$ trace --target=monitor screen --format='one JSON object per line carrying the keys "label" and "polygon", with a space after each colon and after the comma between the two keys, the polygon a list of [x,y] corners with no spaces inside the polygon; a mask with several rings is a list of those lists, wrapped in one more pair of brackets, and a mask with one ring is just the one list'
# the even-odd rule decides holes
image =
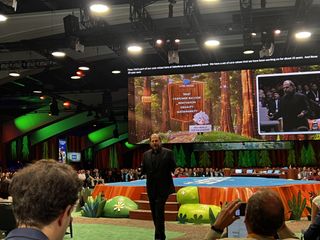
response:
{"label": "monitor screen", "polygon": [[[128,94],[128,113],[129,143],[147,143],[151,133],[157,132],[161,135],[163,143],[167,143],[248,142],[289,140],[313,140],[320,131],[320,79],[320,68],[318,56],[305,56],[301,59],[295,58],[260,59],[256,60],[240,61],[217,63],[167,66],[160,67],[129,69]],[[292,93],[295,97],[290,100]],[[312,65],[309,61],[313,57]],[[314,98],[311,89],[315,94]]]}
{"label": "monitor screen", "polygon": [[68,152],[67,155],[67,160],[70,162],[80,162],[81,160],[81,153],[79,152]]}
{"label": "monitor screen", "polygon": [[278,170],[274,170],[274,174],[280,174],[280,170],[276,169]]}
{"label": "monitor screen", "polygon": [[268,174],[272,174],[274,172],[272,171],[274,170],[271,169],[267,170],[267,172]]}
{"label": "monitor screen", "polygon": [[237,174],[241,174],[242,173],[242,169],[235,169],[235,173]]}
{"label": "monitor screen", "polygon": [[253,169],[247,169],[246,173],[251,174],[253,173]]}

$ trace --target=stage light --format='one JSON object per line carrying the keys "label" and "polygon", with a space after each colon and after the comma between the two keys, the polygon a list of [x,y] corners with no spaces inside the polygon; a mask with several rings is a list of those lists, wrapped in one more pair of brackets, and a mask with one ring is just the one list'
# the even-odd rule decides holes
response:
{"label": "stage light", "polygon": [[282,32],[281,31],[280,29],[276,29],[274,32],[274,34],[278,35]]}
{"label": "stage light", "polygon": [[246,55],[249,55],[254,53],[254,50],[250,49],[247,49],[242,52]]}
{"label": "stage light", "polygon": [[70,77],[70,78],[74,80],[80,79],[82,77],[75,75]]}
{"label": "stage light", "polygon": [[19,77],[21,75],[19,73],[15,72],[11,72],[10,71],[9,76],[15,77]]}
{"label": "stage light", "polygon": [[209,40],[206,40],[204,44],[205,44],[206,47],[211,48],[216,47],[220,45],[220,42],[217,40],[211,39],[207,39]]}
{"label": "stage light", "polygon": [[114,70],[113,69],[112,74],[116,74],[114,75],[119,74],[122,72],[119,70]]}
{"label": "stage light", "polygon": [[159,39],[157,39],[156,42],[157,45],[162,45],[163,44],[163,40]]}
{"label": "stage light", "polygon": [[39,97],[41,100],[45,100],[46,97],[43,95]]}
{"label": "stage light", "polygon": [[77,68],[80,70],[85,71],[91,70],[90,69],[90,68],[86,66],[81,66]]}
{"label": "stage light", "polygon": [[138,45],[132,45],[127,48],[128,52],[135,54],[137,54],[141,52],[142,52],[142,47]]}
{"label": "stage light", "polygon": [[64,109],[65,108],[70,108],[71,107],[71,103],[68,101],[67,101],[63,102]]}
{"label": "stage light", "polygon": [[255,37],[257,34],[258,33],[253,32],[252,31],[251,36]]}
{"label": "stage light", "polygon": [[34,90],[33,93],[37,94],[41,94],[43,92],[40,90]]}
{"label": "stage light", "polygon": [[59,51],[55,51],[51,53],[52,55],[52,56],[56,57],[61,58],[66,56],[66,53]]}
{"label": "stage light", "polygon": [[175,43],[180,43],[180,39],[175,39]]}
{"label": "stage light", "polygon": [[100,14],[105,13],[109,11],[109,7],[108,6],[104,4],[99,3],[97,4],[93,4],[90,6],[90,10],[94,13]]}
{"label": "stage light", "polygon": [[312,33],[308,31],[300,31],[302,32],[298,32],[295,34],[295,38],[301,40],[307,39],[311,37]]}
{"label": "stage light", "polygon": [[78,70],[77,72],[76,70],[76,75],[82,77],[86,76],[85,75],[83,71]]}
{"label": "stage light", "polygon": [[4,22],[7,21],[8,18],[4,15],[2,14],[0,14],[0,22]]}

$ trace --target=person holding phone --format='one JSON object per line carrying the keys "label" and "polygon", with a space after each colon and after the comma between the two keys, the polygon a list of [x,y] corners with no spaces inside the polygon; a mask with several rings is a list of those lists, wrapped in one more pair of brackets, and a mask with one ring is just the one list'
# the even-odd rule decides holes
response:
{"label": "person holding phone", "polygon": [[[244,222],[248,234],[247,238],[259,239],[278,238],[282,239],[289,238],[299,238],[285,225],[284,206],[280,198],[277,193],[271,190],[260,190],[251,196],[248,201],[245,212],[245,218]],[[210,230],[207,234],[205,239],[208,240],[218,239],[224,237],[222,234],[227,227],[240,217],[235,214],[242,204],[239,200],[235,200],[228,203],[221,211],[217,217],[215,223],[212,225]]]}
{"label": "person holding phone", "polygon": [[311,219],[311,223],[309,227],[304,233],[304,238],[305,240],[318,239],[320,238],[320,200],[320,196],[316,196],[318,197],[313,198],[312,203],[312,210]]}

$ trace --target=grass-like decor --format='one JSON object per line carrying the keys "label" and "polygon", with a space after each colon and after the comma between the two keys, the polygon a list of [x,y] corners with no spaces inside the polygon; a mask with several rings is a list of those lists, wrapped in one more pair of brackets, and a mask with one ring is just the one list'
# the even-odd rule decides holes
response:
{"label": "grass-like decor", "polygon": [[[154,229],[150,228],[120,226],[108,224],[77,224],[73,223],[73,240],[82,240],[86,239],[103,240],[114,240],[127,239],[134,240],[153,239],[154,235]],[[167,239],[174,239],[180,237],[184,235],[184,233],[180,232],[166,231]],[[63,239],[71,239],[70,235],[66,235]]]}

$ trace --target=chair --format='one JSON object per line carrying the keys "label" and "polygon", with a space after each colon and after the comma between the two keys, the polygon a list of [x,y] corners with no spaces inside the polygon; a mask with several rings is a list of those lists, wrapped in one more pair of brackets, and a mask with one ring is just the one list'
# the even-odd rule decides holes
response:
{"label": "chair", "polygon": [[69,233],[68,230],[65,234],[65,235],[70,234],[70,237],[73,238],[73,231],[72,222],[72,218],[69,224]]}
{"label": "chair", "polygon": [[268,117],[268,109],[264,107],[259,107],[260,129],[263,132],[277,132],[281,130],[281,125],[279,120],[270,120]]}
{"label": "chair", "polygon": [[12,229],[16,228],[16,221],[13,213],[12,204],[4,203],[0,203],[0,230],[4,231],[6,236]]}

